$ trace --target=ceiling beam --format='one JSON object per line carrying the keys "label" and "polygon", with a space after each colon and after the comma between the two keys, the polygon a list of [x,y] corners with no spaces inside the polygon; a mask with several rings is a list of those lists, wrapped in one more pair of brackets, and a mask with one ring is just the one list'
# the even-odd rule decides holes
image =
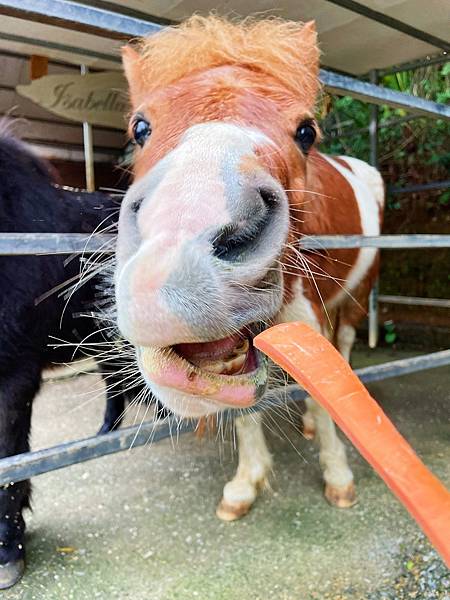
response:
{"label": "ceiling beam", "polygon": [[328,2],[336,5],[363,16],[402,33],[448,52],[450,52],[450,42],[418,29],[390,16],[378,11],[372,9],[360,3],[353,0],[325,0]]}
{"label": "ceiling beam", "polygon": [[148,35],[161,29],[161,25],[148,20],[138,19],[119,12],[66,0],[27,0],[0,0],[0,12],[4,15],[23,18],[28,20],[69,29],[73,29],[73,24],[78,23],[77,31],[115,39],[124,39],[124,37]]}
{"label": "ceiling beam", "polygon": [[[79,55],[120,64],[121,60],[120,57],[100,52],[87,48],[83,48],[51,41],[27,37],[15,34],[9,34],[4,32],[0,32],[0,40],[4,40],[12,42],[30,45],[49,50],[55,50],[67,53],[71,55]],[[2,13],[1,4],[2,0],[0,0],[0,14]]]}

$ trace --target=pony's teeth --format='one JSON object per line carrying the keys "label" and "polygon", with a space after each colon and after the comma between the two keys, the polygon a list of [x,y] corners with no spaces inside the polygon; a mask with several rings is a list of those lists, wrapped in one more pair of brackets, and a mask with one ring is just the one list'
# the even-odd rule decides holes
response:
{"label": "pony's teeth", "polygon": [[241,370],[245,363],[246,359],[246,353],[242,353],[230,359],[223,360],[211,361],[199,361],[197,366],[204,370],[212,373],[221,374],[231,375],[237,373]]}
{"label": "pony's teeth", "polygon": [[231,375],[239,373],[242,369],[244,365],[250,348],[250,344],[248,339],[243,339],[240,345],[233,349],[228,356],[215,360],[206,359],[192,360],[193,364],[202,369],[209,372],[219,374]]}

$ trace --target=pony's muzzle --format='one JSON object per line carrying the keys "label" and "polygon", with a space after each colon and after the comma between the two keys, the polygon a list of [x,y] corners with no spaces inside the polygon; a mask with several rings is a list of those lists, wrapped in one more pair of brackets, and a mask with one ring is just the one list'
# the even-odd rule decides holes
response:
{"label": "pony's muzzle", "polygon": [[215,257],[224,261],[241,263],[252,256],[266,237],[270,239],[270,226],[278,212],[281,199],[279,190],[267,186],[250,189],[247,193],[247,200],[245,204],[245,212],[237,215],[233,221],[219,228],[213,235],[211,239],[212,250]]}

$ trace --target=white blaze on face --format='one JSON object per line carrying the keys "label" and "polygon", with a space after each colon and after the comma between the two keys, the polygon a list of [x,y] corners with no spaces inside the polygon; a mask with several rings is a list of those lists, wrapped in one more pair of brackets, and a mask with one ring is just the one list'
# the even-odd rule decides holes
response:
{"label": "white blaze on face", "polygon": [[[177,146],[162,159],[143,177],[131,186],[124,199],[121,211],[117,249],[116,294],[120,330],[133,342],[140,322],[143,328],[149,325],[155,328],[155,339],[170,324],[174,331],[178,329],[181,338],[186,338],[188,326],[173,315],[161,295],[160,290],[181,273],[186,274],[185,263],[194,276],[204,273],[201,283],[193,281],[192,285],[208,285],[208,274],[211,270],[210,259],[211,240],[217,231],[237,219],[250,191],[249,175],[241,171],[243,159],[254,157],[258,147],[272,145],[272,141],[259,131],[222,122],[212,122],[193,126],[185,132]],[[134,214],[129,207],[139,201],[139,210]]]}

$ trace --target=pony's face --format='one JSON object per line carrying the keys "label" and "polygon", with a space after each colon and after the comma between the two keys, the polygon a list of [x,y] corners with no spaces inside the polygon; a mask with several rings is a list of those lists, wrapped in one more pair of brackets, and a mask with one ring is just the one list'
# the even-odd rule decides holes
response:
{"label": "pony's face", "polygon": [[312,120],[314,94],[305,94],[302,100],[270,74],[238,64],[224,64],[194,72],[156,89],[145,81],[145,65],[135,52],[127,48],[123,58],[130,85],[133,109],[129,132],[138,145],[135,157],[135,180],[122,203],[117,250],[116,295],[119,330],[136,348],[139,367],[149,387],[162,402],[180,416],[201,416],[229,408],[244,408],[253,405],[263,396],[268,380],[268,366],[264,357],[252,346],[253,335],[273,321],[282,306],[286,291],[281,264],[292,232],[291,203],[301,203],[301,195],[290,191],[304,188],[306,155],[315,138],[315,126]]}

